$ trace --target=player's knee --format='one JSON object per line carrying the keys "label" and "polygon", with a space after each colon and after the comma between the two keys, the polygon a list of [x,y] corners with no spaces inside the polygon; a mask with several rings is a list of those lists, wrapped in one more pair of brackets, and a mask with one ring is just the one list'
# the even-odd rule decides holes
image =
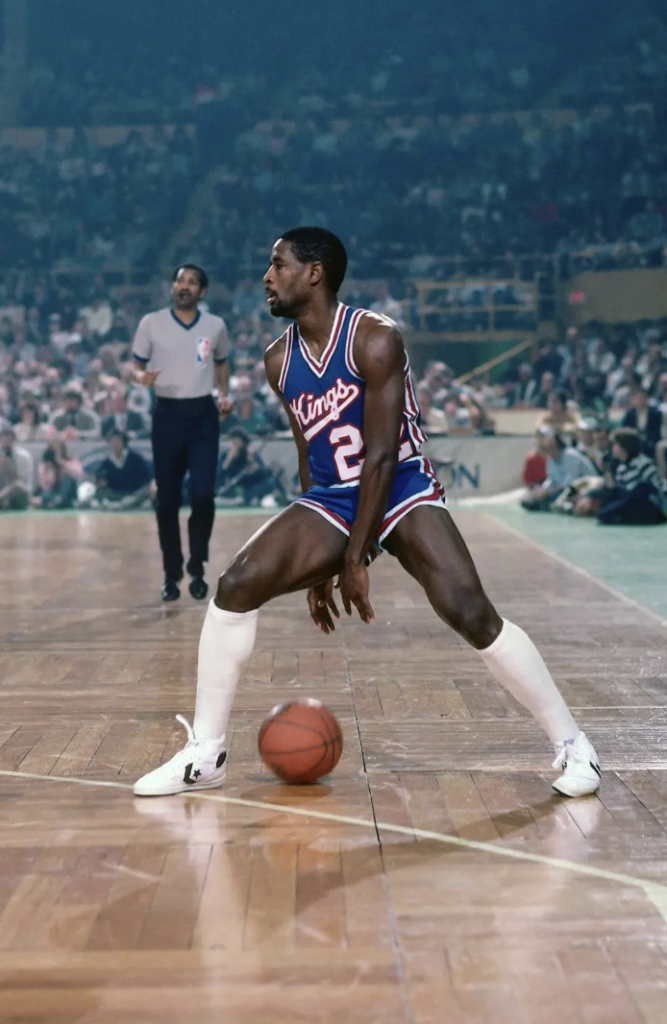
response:
{"label": "player's knee", "polygon": [[261,581],[258,568],[249,562],[236,559],[222,575],[219,579],[215,600],[216,605],[220,608],[229,611],[241,613],[257,609],[263,602],[261,595]]}
{"label": "player's knee", "polygon": [[476,649],[481,650],[491,645],[499,634],[502,624],[501,620],[488,598],[483,591],[474,591],[458,595],[452,607],[447,610],[446,618],[450,626]]}

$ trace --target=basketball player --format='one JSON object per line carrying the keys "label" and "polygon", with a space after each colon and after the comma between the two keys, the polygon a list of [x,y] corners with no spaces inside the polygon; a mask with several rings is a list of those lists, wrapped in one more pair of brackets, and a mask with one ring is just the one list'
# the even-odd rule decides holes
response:
{"label": "basketball player", "polygon": [[445,507],[442,488],[420,451],[423,436],[406,354],[399,331],[391,321],[368,311],[351,309],[336,300],[348,264],[344,246],[336,236],[320,228],[297,228],[286,233],[275,243],[264,282],[271,314],[295,321],[267,351],[265,361],[269,382],[284,404],[297,444],[303,496],[260,529],[243,547],[220,578],[215,598],[210,602],[200,639],[194,727],[178,716],[188,732],[188,744],[167,763],[141,778],[134,786],[136,796],[165,795],[220,786],[225,776],[225,732],[237,684],[254,645],[259,607],[279,595],[307,588],[311,618],[326,635],[335,627],[334,577],[338,575],[342,604],[349,615],[354,605],[364,623],[372,623],[368,565],[378,548],[388,551],[421,585],[438,616],[473,646],[497,680],[534,716],[553,742],[562,773],[553,786],[561,794],[574,797],[594,793],[600,785],[600,770],[595,750],[576,724],[536,647],[522,629],[499,616],[483,589],[465,542]]}

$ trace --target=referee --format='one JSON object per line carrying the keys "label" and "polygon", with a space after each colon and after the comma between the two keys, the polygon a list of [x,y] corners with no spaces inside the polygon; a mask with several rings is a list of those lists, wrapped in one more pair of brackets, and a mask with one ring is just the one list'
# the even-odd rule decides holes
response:
{"label": "referee", "polygon": [[[191,514],[188,523],[190,557],[186,567],[191,579],[188,591],[195,600],[204,600],[208,592],[204,571],[215,514],[214,496],[219,444],[219,416],[232,412],[233,404],[228,396],[229,366],[227,359],[230,347],[228,332],[223,319],[198,309],[209,287],[205,270],[193,264],[183,264],[175,270],[172,279],[173,306],[146,315],[139,323],[133,344],[135,380],[146,387],[154,386],[156,400],[153,418],[152,443],[157,490],[156,513],[165,577],[161,592],[162,601],[176,601],[180,596],[179,582],[183,579],[183,559],[179,521],[183,478],[189,470]],[[217,405],[211,393],[216,383],[220,394]]]}

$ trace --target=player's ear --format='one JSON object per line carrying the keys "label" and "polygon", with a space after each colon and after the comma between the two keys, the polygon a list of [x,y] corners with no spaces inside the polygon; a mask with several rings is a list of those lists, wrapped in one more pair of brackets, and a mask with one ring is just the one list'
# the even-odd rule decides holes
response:
{"label": "player's ear", "polygon": [[318,261],[311,263],[311,269],[310,273],[311,285],[314,286],[320,283],[324,276],[324,268],[322,263]]}

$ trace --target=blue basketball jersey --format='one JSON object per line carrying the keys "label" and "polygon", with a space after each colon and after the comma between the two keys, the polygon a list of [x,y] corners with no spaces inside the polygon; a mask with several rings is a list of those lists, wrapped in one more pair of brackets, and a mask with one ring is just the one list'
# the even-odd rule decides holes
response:
{"label": "blue basketball jersey", "polygon": [[[358,486],[365,454],[363,431],[365,384],[354,361],[353,342],[359,322],[368,311],[349,307],[341,303],[337,308],[330,339],[320,361],[314,357],[301,337],[295,323],[286,332],[286,349],[279,381],[279,388],[296,419],[307,442],[310,472],[314,483],[328,487],[345,488]],[[420,417],[406,353],[405,370],[405,396],[399,452],[399,463],[419,457],[425,436],[420,426]]]}

